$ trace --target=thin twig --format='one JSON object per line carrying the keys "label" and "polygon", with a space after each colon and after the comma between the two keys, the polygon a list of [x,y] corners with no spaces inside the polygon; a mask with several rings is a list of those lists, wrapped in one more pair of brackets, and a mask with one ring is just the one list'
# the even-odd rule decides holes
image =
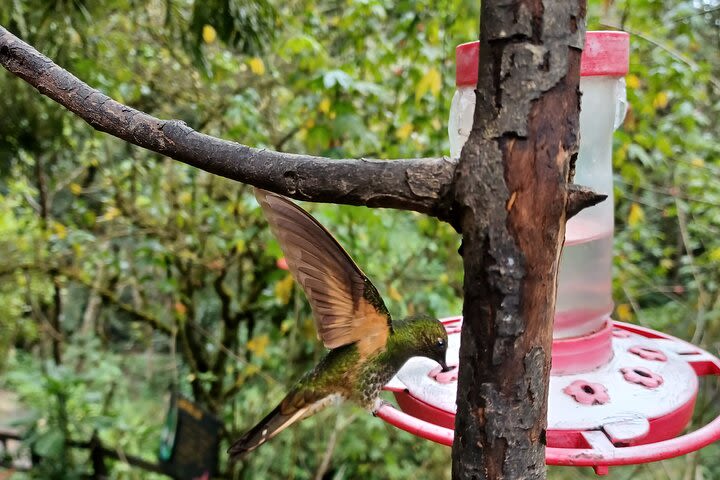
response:
{"label": "thin twig", "polygon": [[[630,34],[656,46],[666,52],[674,58],[687,65],[694,71],[700,70],[700,66],[693,60],[683,55],[680,51],[653,38],[646,33],[628,28],[627,25],[621,26],[609,23],[603,23],[602,26],[609,28],[623,30]],[[716,89],[720,90],[720,80],[717,79],[711,76],[708,80]]]}
{"label": "thin twig", "polygon": [[357,414],[353,414],[348,418],[343,421],[340,415],[337,416],[334,428],[329,439],[321,462],[315,474],[314,479],[319,480],[323,479],[330,465],[337,442],[339,434],[357,418]]}
{"label": "thin twig", "polygon": [[706,312],[706,302],[708,295],[703,286],[702,281],[695,260],[690,243],[690,239],[687,228],[687,221],[684,209],[677,198],[675,198],[678,223],[683,244],[689,261],[690,269],[698,291],[698,297],[695,327],[695,331],[690,343],[696,344],[700,343],[704,332]]}

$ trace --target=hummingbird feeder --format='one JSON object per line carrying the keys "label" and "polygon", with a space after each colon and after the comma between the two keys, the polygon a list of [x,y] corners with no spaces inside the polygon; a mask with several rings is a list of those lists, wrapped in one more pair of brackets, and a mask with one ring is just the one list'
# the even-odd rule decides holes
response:
{"label": "hummingbird feeder", "polygon": [[[557,304],[554,322],[549,400],[546,460],[550,465],[592,466],[598,474],[607,474],[608,467],[657,461],[689,453],[720,439],[720,416],[697,430],[681,435],[692,417],[700,376],[720,375],[720,359],[689,343],[657,331],[612,320],[611,276],[613,230],[612,133],[623,121],[626,108],[624,75],[628,72],[629,38],[626,32],[595,31],[587,33],[581,64],[582,110],[580,114],[580,148],[575,182],[608,195],[607,201],[583,211],[568,221],[559,271]],[[410,360],[385,387],[395,395],[399,409],[386,404],[377,415],[390,424],[424,438],[446,445],[453,444],[457,386],[457,368],[443,373],[433,360],[417,357]],[[457,158],[472,126],[478,70],[479,44],[475,42],[458,45],[456,52],[456,92],[452,101],[449,123],[451,156]],[[457,367],[462,317],[444,319],[449,338],[448,363]]]}

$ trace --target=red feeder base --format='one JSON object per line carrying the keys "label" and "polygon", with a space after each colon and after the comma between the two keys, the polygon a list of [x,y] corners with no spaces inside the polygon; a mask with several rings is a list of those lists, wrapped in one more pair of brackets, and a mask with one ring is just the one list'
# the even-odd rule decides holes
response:
{"label": "red feeder base", "polygon": [[[697,376],[712,375],[720,376],[720,360],[691,344],[656,331],[618,322],[613,322],[588,342],[603,343],[608,336],[612,335],[612,358],[592,371],[571,372],[565,368],[554,368],[551,375],[546,460],[551,465],[591,466],[599,474],[607,474],[609,466],[636,464],[657,461],[689,453],[720,439],[720,416],[702,428],[677,438],[691,418],[697,393]],[[425,359],[412,359],[385,388],[394,393],[402,411],[390,406],[382,407],[377,415],[390,424],[419,436],[448,446],[452,444],[457,373],[443,374],[433,370],[433,363]],[[444,320],[450,338],[449,363],[457,359],[461,317]],[[553,350],[554,365],[564,365],[566,352],[559,348],[559,358]]]}

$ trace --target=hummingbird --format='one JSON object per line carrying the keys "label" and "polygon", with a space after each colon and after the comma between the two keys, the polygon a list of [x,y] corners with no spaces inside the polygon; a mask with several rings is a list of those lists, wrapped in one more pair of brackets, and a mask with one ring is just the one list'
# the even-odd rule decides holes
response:
{"label": "hummingbird", "polygon": [[350,400],[375,414],[384,403],[379,396],[382,388],[412,356],[423,356],[438,362],[444,371],[449,370],[446,363],[447,333],[440,321],[427,315],[417,315],[394,322],[377,289],[330,233],[312,216],[285,197],[255,188],[255,195],[284,254],[289,270],[308,298],[313,314],[318,336],[329,352],[293,386],[281,402],[270,413],[227,449],[232,461],[260,446],[294,423],[308,417],[341,400]]}

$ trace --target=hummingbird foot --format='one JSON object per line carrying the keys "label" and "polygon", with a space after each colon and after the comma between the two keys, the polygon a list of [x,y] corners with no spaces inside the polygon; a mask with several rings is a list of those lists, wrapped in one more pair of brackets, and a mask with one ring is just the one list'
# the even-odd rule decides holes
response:
{"label": "hummingbird foot", "polygon": [[375,401],[372,409],[371,412],[373,416],[377,416],[378,413],[380,409],[386,406],[392,406],[392,404],[378,397]]}

